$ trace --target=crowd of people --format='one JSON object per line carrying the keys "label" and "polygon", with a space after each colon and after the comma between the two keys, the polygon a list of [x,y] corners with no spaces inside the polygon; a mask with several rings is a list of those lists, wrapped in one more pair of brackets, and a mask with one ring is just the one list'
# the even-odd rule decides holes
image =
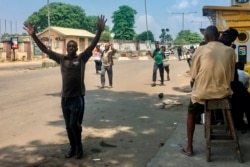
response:
{"label": "crowd of people", "polygon": [[[187,114],[187,146],[181,149],[181,152],[189,156],[193,155],[193,137],[195,129],[196,117],[201,115],[204,111],[204,101],[207,99],[217,99],[232,96],[232,110],[233,120],[236,128],[240,130],[250,130],[250,125],[244,122],[244,113],[250,122],[250,116],[247,105],[250,99],[248,90],[249,86],[249,75],[244,70],[244,63],[240,62],[236,62],[236,56],[233,43],[239,33],[234,29],[227,30],[220,34],[216,26],[208,26],[205,31],[204,37],[205,41],[196,48],[189,48],[192,56],[188,62],[190,69],[191,84],[192,90],[190,101]],[[82,131],[82,122],[84,114],[85,100],[84,101],[85,91],[84,77],[85,69],[85,65],[93,53],[95,64],[95,70],[96,74],[100,74],[100,88],[105,88],[105,75],[107,72],[108,78],[109,88],[113,88],[113,72],[112,67],[114,64],[113,57],[116,51],[112,44],[106,43],[103,50],[98,44],[101,34],[104,29],[106,21],[105,17],[101,15],[98,19],[97,24],[97,33],[89,46],[84,51],[77,55],[78,46],[76,41],[71,40],[67,42],[66,48],[67,54],[65,55],[52,51],[44,45],[36,35],[35,30],[35,26],[29,23],[24,23],[24,28],[31,36],[39,48],[53,60],[60,64],[61,68],[62,85],[61,100],[61,106],[64,119],[70,147],[68,152],[66,153],[65,158],[75,157],[77,159],[82,157],[83,153],[82,139],[81,135]],[[155,49],[151,52],[149,49],[148,53],[154,61],[153,65],[152,86],[156,86],[157,72],[159,69],[160,79],[160,85],[164,86],[164,70],[167,74],[167,80],[170,80],[169,68],[170,66],[168,56],[165,47],[160,47],[160,42],[155,42]],[[182,48],[177,48],[179,61],[181,57]]]}
{"label": "crowd of people", "polygon": [[[113,58],[116,52],[116,50],[111,43],[107,43],[105,44],[97,44],[96,48],[93,51],[93,55],[95,64],[95,68],[96,74],[100,74],[100,80],[101,84],[100,88],[105,88],[105,77],[106,73],[107,73],[109,84],[109,88],[112,88],[113,84],[113,71],[112,67],[114,64]],[[103,49],[102,47],[103,45]]]}

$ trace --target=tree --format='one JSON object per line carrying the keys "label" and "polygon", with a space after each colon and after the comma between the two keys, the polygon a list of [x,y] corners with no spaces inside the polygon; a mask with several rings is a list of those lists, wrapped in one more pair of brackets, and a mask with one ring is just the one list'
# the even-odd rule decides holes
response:
{"label": "tree", "polygon": [[105,28],[102,34],[101,33],[100,41],[107,42],[109,42],[111,39],[111,35],[110,30],[108,26],[105,26]]}
{"label": "tree", "polygon": [[203,39],[200,35],[200,33],[199,35],[196,31],[195,33],[192,33],[189,38],[189,42],[192,43],[200,43]]}
{"label": "tree", "polygon": [[176,40],[175,38],[174,43],[174,44],[178,45],[189,44],[200,43],[202,41],[202,37],[197,33],[193,33],[189,30],[184,30],[180,31],[177,35]]}
{"label": "tree", "polygon": [[137,11],[126,5],[124,5],[119,7],[119,10],[113,12],[112,19],[112,23],[114,23],[114,25],[111,31],[112,32],[115,34],[114,39],[121,39],[130,40],[134,39],[134,38],[136,34],[134,30],[135,18],[135,14],[137,14]]}
{"label": "tree", "polygon": [[162,44],[167,44],[167,43],[172,41],[173,39],[170,34],[167,34],[168,31],[169,33],[169,29],[168,28],[164,29],[161,29],[162,32],[160,36],[159,35],[160,41]]}
{"label": "tree", "polygon": [[87,16],[86,19],[87,24],[88,23],[84,29],[89,31],[93,33],[96,33],[97,29],[96,23],[97,23],[98,16]]}
{"label": "tree", "polygon": [[[92,27],[93,21],[95,19],[97,18],[93,17],[86,17],[85,11],[80,7],[78,6],[71,6],[73,5],[57,2],[52,2],[54,3],[50,3],[50,22],[51,26],[56,26],[70,28],[85,29],[91,32],[92,32],[96,29]],[[48,27],[48,10],[47,5],[41,8],[38,12],[34,12],[31,16],[28,17],[27,21],[37,26],[37,32],[41,32],[42,31],[46,28]],[[96,27],[96,25],[93,26]]]}
{"label": "tree", "polygon": [[150,31],[146,32],[148,31],[146,31],[142,32],[142,33],[137,35],[136,39],[138,40],[136,41],[145,41],[149,40],[154,41],[154,36],[152,32]]}

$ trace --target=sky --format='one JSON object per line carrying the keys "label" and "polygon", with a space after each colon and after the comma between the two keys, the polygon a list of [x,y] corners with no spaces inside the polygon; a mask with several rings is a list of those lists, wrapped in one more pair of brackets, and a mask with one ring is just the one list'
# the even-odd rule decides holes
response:
{"label": "sky", "polygon": [[135,18],[135,30],[137,34],[141,33],[148,30],[152,32],[156,40],[159,38],[162,29],[168,28],[171,35],[174,38],[183,28],[192,32],[199,32],[199,28],[205,28],[210,25],[210,23],[207,17],[203,16],[202,11],[203,6],[231,6],[231,0],[0,0],[0,34],[7,33],[21,33],[25,32],[23,29],[23,22],[31,15],[36,12],[48,3],[57,2],[61,2],[81,7],[85,12],[87,16],[93,16],[104,15],[108,20],[106,24],[112,29],[113,25],[111,17],[112,17],[113,12],[119,10],[119,6],[126,5],[137,11]]}

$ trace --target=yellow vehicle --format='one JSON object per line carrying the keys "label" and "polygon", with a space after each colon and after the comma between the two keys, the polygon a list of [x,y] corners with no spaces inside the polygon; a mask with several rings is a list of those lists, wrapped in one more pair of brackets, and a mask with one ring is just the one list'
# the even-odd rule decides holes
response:
{"label": "yellow vehicle", "polygon": [[245,64],[245,69],[250,75],[250,42],[249,38],[250,30],[250,4],[249,0],[231,0],[231,6],[203,6],[203,16],[207,16],[212,24],[216,26],[219,30],[219,31],[223,31],[229,28],[234,28],[239,31],[239,35],[238,37],[234,43],[236,46],[237,61],[244,62]]}

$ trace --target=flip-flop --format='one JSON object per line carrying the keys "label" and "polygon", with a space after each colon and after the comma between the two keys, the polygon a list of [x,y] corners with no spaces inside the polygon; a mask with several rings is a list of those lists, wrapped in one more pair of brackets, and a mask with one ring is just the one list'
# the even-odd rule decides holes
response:
{"label": "flip-flop", "polygon": [[180,151],[181,153],[187,156],[193,156],[193,153],[192,152],[188,152],[184,150],[184,149],[183,147]]}

